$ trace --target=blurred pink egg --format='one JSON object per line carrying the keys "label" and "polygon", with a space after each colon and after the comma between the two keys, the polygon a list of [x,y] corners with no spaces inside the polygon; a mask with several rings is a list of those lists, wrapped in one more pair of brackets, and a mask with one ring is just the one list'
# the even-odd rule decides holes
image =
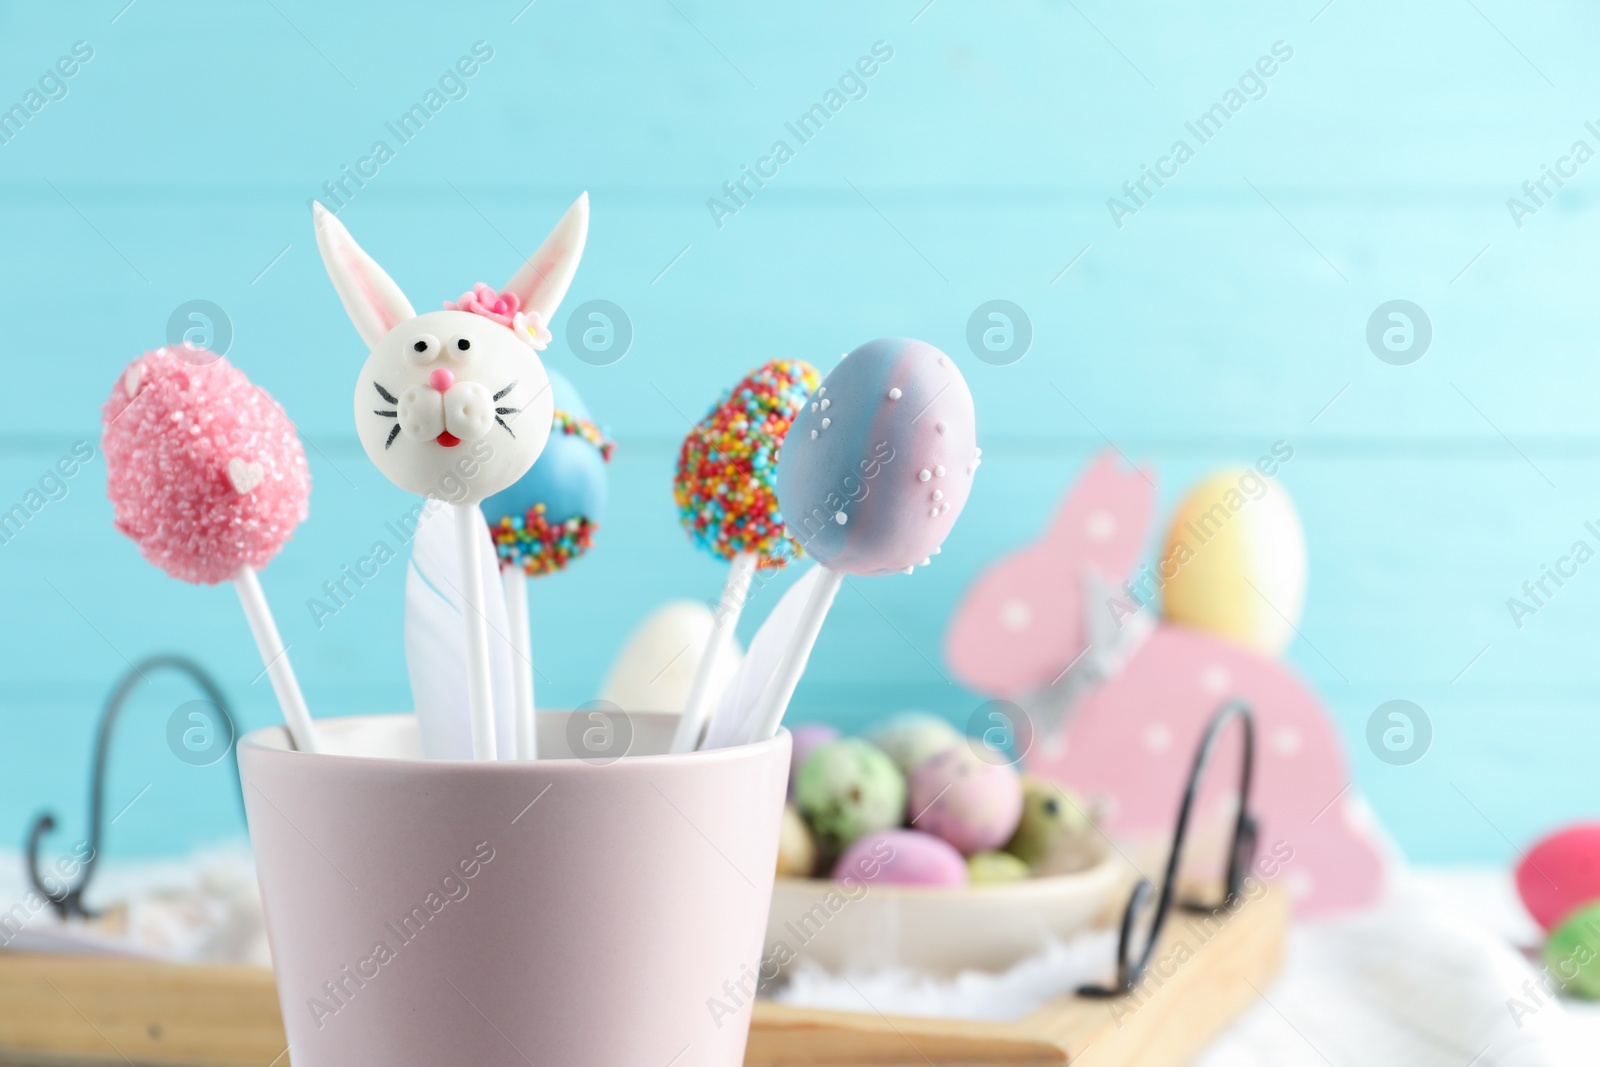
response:
{"label": "blurred pink egg", "polygon": [[911,776],[908,807],[913,827],[932,833],[967,854],[998,849],[1011,838],[1022,816],[1023,796],[1020,777],[1010,765],[991,763],[979,757],[966,745],[958,745],[923,762]]}
{"label": "blurred pink egg", "polygon": [[858,839],[841,855],[834,868],[834,880],[850,879],[880,884],[935,886],[963,886],[968,882],[968,867],[962,855],[948,843],[932,835],[915,830],[895,829],[866,834]]}

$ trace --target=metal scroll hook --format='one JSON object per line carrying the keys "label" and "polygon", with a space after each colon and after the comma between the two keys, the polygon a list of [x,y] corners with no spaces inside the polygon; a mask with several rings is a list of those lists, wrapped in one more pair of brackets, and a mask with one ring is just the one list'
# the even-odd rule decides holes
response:
{"label": "metal scroll hook", "polygon": [[[94,917],[83,903],[83,896],[93,876],[100,853],[105,782],[112,733],[123,706],[138,684],[147,680],[148,673],[159,670],[170,670],[188,676],[225,721],[233,739],[237,737],[235,720],[221,689],[204,669],[187,657],[164,654],[148,657],[131,667],[118,681],[104,705],[99,722],[90,782],[88,851],[76,884],[70,884],[52,875],[41,875],[39,853],[42,837],[58,827],[53,813],[47,811],[37,818],[29,833],[26,846],[28,874],[31,885],[61,917]],[[236,751],[230,741],[229,754],[233,761],[235,780],[238,776]],[[54,889],[47,887],[47,880],[56,884]]]}

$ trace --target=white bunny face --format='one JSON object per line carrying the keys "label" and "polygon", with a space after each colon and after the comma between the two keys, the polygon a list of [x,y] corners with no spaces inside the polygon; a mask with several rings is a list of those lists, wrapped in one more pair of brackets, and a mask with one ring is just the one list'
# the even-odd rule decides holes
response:
{"label": "white bunny face", "polygon": [[553,399],[547,375],[532,346],[517,338],[511,329],[480,315],[444,309],[403,321],[378,341],[360,372],[355,391],[355,415],[358,434],[369,457],[387,477],[409,492],[460,502],[480,500],[516,482],[532,465],[545,446],[552,425]]}
{"label": "white bunny face", "polygon": [[338,220],[319,205],[315,209],[317,239],[327,270],[356,328],[372,349],[355,385],[354,410],[358,435],[368,456],[384,475],[406,491],[459,503],[475,503],[511,485],[534,464],[547,442],[553,417],[553,399],[547,375],[536,351],[550,337],[546,329],[575,272],[587,234],[587,195],[580,196],[537,251],[498,294],[484,285],[457,304],[418,316],[394,282],[357,244]]}

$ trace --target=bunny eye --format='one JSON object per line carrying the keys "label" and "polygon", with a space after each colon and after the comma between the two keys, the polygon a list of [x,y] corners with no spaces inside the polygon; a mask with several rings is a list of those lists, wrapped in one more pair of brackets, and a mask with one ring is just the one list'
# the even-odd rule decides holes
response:
{"label": "bunny eye", "polygon": [[434,360],[438,355],[440,346],[438,340],[429,334],[417,335],[407,346],[406,355],[409,361],[417,365],[424,365]]}
{"label": "bunny eye", "polygon": [[470,360],[472,355],[472,343],[470,339],[465,337],[458,337],[451,340],[447,346],[447,352],[455,361],[464,363]]}

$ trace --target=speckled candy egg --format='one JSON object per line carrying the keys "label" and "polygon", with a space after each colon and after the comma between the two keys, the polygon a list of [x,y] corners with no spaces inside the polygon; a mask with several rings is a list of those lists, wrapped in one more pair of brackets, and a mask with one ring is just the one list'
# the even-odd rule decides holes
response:
{"label": "speckled candy egg", "polygon": [[1091,828],[1086,805],[1072,791],[1051,781],[1025,774],[1022,778],[1023,806],[1022,814],[1014,833],[1005,846],[1005,850],[1030,865],[1038,865],[1066,838],[1089,833]]}
{"label": "speckled candy egg", "polygon": [[801,767],[796,783],[795,803],[810,824],[824,849],[835,854],[864,834],[899,826],[903,820],[906,806],[906,782],[897,768],[883,752],[862,739],[849,738],[822,745],[812,752]]}
{"label": "speckled candy egg", "polygon": [[916,827],[933,833],[967,854],[996,849],[1012,836],[1020,819],[1024,799],[1018,774],[1009,765],[988,763],[963,744],[926,760],[912,775],[909,793],[909,809]]}
{"label": "speckled candy egg", "polygon": [[1000,884],[1025,880],[1030,874],[1029,865],[1009,852],[986,851],[974,854],[966,859],[970,884]]}
{"label": "speckled candy egg", "polygon": [[1551,930],[1569,914],[1584,905],[1600,899],[1600,823],[1584,823],[1565,828],[1540,840],[1530,849],[1516,871],[1517,890],[1530,914],[1547,930]]}
{"label": "speckled candy egg", "polygon": [[917,830],[893,829],[861,836],[835,863],[833,875],[837,881],[849,878],[880,884],[923,886],[963,886],[968,882],[968,867],[960,853],[945,841]]}
{"label": "speckled candy egg", "polygon": [[811,830],[796,808],[787,804],[784,809],[780,831],[776,874],[781,877],[810,877],[816,870],[818,855],[817,846]]}
{"label": "speckled candy egg", "polygon": [[830,725],[819,723],[806,723],[791,727],[792,745],[788,794],[792,799],[800,768],[812,751],[824,744],[830,743],[840,738],[840,731]]}
{"label": "speckled candy egg", "polygon": [[776,479],[778,501],[789,532],[811,556],[832,570],[859,575],[887,575],[930,562],[953,526],[967,499],[979,459],[972,396],[953,359],[924,342],[908,339],[885,339],[870,342],[850,352],[826,378],[794,421],[783,444]]}
{"label": "speckled candy egg", "polygon": [[909,777],[921,763],[939,753],[962,743],[963,735],[944,720],[925,712],[905,712],[894,717],[870,734],[870,740],[886,752],[904,774]]}

